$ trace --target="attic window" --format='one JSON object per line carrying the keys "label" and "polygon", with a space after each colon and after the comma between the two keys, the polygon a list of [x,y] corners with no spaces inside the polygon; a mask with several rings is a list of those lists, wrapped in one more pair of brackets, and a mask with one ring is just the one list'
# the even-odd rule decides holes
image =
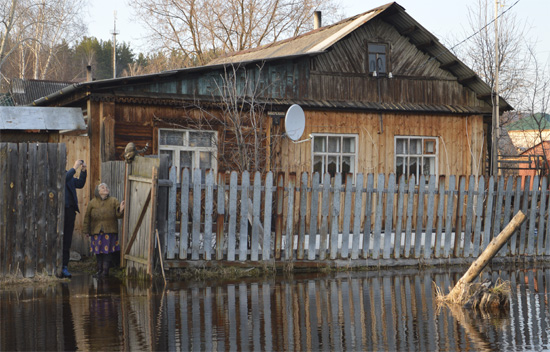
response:
{"label": "attic window", "polygon": [[387,44],[375,43],[368,43],[368,65],[369,73],[386,74],[387,70]]}

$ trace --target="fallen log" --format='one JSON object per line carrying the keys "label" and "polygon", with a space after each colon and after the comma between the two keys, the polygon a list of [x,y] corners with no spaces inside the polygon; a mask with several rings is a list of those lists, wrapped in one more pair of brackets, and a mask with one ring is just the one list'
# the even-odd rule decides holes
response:
{"label": "fallen log", "polygon": [[[519,226],[525,221],[526,217],[520,210],[512,219],[508,225],[501,231],[499,235],[492,240],[483,252],[472,264],[468,270],[457,283],[448,295],[441,299],[447,302],[463,304],[467,302],[475,292],[472,292],[470,285],[482,271],[488,263],[498,252],[508,240]],[[501,302],[502,305],[505,305],[509,302]],[[486,289],[490,287],[479,286]]]}

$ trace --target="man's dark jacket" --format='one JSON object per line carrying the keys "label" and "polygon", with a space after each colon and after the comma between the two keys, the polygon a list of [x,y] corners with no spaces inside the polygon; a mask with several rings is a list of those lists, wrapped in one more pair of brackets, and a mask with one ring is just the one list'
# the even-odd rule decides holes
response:
{"label": "man's dark jacket", "polygon": [[65,207],[73,207],[79,213],[77,194],[76,193],[76,188],[80,189],[84,187],[86,181],[87,173],[86,171],[81,171],[78,179],[74,177],[76,171],[74,168],[72,168],[66,172],[65,193]]}

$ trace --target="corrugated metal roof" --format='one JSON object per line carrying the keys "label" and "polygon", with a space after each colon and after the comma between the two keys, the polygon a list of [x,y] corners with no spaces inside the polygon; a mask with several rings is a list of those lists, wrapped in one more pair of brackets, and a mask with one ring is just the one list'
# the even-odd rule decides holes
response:
{"label": "corrugated metal roof", "polygon": [[532,115],[525,117],[517,121],[511,123],[506,126],[507,131],[516,131],[539,130],[545,130],[550,129],[550,114],[537,113]]}
{"label": "corrugated metal roof", "polygon": [[85,130],[86,126],[81,108],[59,107],[10,107],[0,106],[0,130]]}
{"label": "corrugated metal roof", "polygon": [[30,105],[35,100],[59,91],[65,87],[74,83],[75,82],[46,81],[48,80],[31,80],[15,78],[11,80],[10,88],[12,97],[16,105],[20,106],[25,105]]}

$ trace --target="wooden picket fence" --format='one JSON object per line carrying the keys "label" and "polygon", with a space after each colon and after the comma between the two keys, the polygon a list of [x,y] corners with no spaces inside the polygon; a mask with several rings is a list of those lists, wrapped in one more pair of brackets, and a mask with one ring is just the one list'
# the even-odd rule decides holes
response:
{"label": "wooden picket fence", "polygon": [[64,214],[64,198],[66,151],[65,144],[28,144],[0,143],[0,276],[10,274],[31,277],[38,273],[46,272],[52,276],[61,265],[62,255],[62,241]]}
{"label": "wooden picket fence", "polygon": [[291,174],[287,180],[282,173],[275,175],[270,172],[263,177],[257,172],[251,182],[249,172],[218,175],[217,183],[212,173],[207,173],[204,182],[198,169],[192,173],[182,169],[181,182],[177,184],[175,169],[170,170],[168,212],[166,238],[163,249],[168,267],[184,266],[191,261],[263,262],[270,261],[289,261],[382,260],[457,258],[476,258],[519,210],[527,214],[528,219],[499,253],[500,257],[533,256],[550,256],[548,216],[550,212],[550,200],[547,178],[525,179],[525,185],[532,185],[532,189],[522,189],[521,177],[496,178],[479,176],[420,177],[418,186],[414,177],[395,179],[395,175],[374,174],[340,175],[335,176],[303,173],[299,178]]}

